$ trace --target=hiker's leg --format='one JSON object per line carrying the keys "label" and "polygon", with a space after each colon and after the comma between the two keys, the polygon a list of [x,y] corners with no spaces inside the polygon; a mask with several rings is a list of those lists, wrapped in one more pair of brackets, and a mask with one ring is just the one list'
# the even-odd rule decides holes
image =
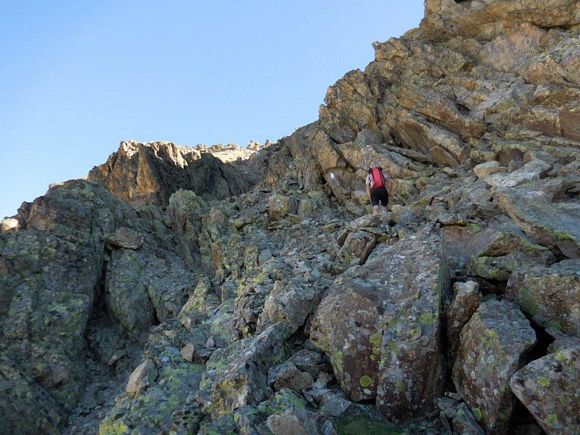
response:
{"label": "hiker's leg", "polygon": [[385,212],[388,212],[388,206],[389,198],[388,193],[386,189],[383,189],[381,192],[380,198],[380,202]]}
{"label": "hiker's leg", "polygon": [[376,214],[378,209],[381,207],[379,207],[380,201],[380,192],[376,189],[371,189],[370,197],[371,201],[371,205],[373,206],[373,213]]}

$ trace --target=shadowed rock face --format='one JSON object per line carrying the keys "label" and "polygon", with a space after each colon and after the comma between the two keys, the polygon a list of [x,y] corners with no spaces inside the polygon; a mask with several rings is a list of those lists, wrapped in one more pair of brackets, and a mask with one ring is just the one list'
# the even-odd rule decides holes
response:
{"label": "shadowed rock face", "polygon": [[[579,3],[572,0],[428,0],[422,26],[398,38],[375,44],[375,59],[363,70],[351,71],[329,88],[317,121],[302,128],[242,161],[220,161],[231,148],[181,148],[169,143],[124,142],[105,164],[92,169],[88,181],[75,180],[54,187],[32,203],[24,203],[17,216],[0,222],[0,432],[40,433],[200,433],[331,433],[354,430],[436,433],[496,433],[577,433],[578,374],[579,292],[578,286],[580,162]],[[364,189],[368,166],[377,164],[386,173],[390,211],[371,209]],[[396,429],[384,419],[400,422]]]}
{"label": "shadowed rock face", "polygon": [[[186,290],[193,285],[194,276],[174,253],[175,247],[167,227],[155,224],[155,219],[145,219],[98,184],[80,180],[74,180],[52,188],[20,213],[21,230],[0,234],[0,341],[1,370],[9,388],[1,394],[0,409],[8,410],[0,425],[2,431],[27,427],[54,434],[65,420],[65,416],[78,403],[87,380],[87,362],[88,342],[101,349],[100,356],[105,364],[124,355],[123,345],[113,346],[109,343],[117,334],[113,332],[89,338],[91,321],[100,314],[108,313],[119,334],[141,339],[151,325],[176,315],[183,304]],[[37,414],[26,408],[35,402],[39,408]],[[22,418],[26,418],[26,426],[21,426]]]}

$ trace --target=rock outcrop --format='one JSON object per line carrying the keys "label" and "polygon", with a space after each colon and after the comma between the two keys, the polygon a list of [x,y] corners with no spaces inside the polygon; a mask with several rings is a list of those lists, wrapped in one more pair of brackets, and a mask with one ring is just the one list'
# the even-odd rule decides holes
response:
{"label": "rock outcrop", "polygon": [[[375,45],[375,59],[363,70],[351,71],[329,88],[317,121],[264,148],[253,142],[247,151],[231,146],[185,148],[169,143],[124,142],[108,161],[92,170],[87,180],[74,180],[56,186],[0,224],[0,433],[257,433],[347,433],[399,431],[407,433],[578,433],[578,382],[580,215],[580,104],[580,5],[575,0],[426,0],[426,15],[418,29]],[[389,212],[372,213],[363,183],[370,165],[380,165],[387,176]]]}
{"label": "rock outcrop", "polygon": [[[185,148],[168,142],[140,143],[130,141],[121,143],[117,152],[113,153],[104,165],[96,166],[90,171],[88,179],[102,184],[116,196],[134,206],[154,204],[155,205],[166,205],[172,193],[180,189],[190,190],[202,197],[220,199],[227,198],[248,191],[257,181],[256,167],[246,161],[223,162],[218,156],[227,152],[223,148]],[[231,151],[238,151],[237,146]]]}
{"label": "rock outcrop", "polygon": [[[62,416],[76,405],[87,380],[87,335],[92,335],[91,324],[102,313],[106,313],[117,326],[117,333],[137,337],[147,333],[148,327],[175,313],[183,303],[186,292],[195,282],[194,274],[187,269],[179,257],[172,254],[175,247],[168,228],[144,217],[97,184],[78,180],[51,188],[47,194],[23,209],[18,216],[21,229],[1,234],[0,279],[2,310],[0,314],[3,359],[12,387],[4,391],[9,402],[18,403],[18,397],[28,390],[39,403],[45,403],[52,417],[49,421],[39,411],[37,429],[53,433],[57,424],[64,422]],[[116,348],[106,343],[115,333],[97,335],[88,340],[101,348],[104,365],[108,364],[117,351],[123,352],[123,346]],[[11,413],[2,421],[10,427],[18,427],[19,413]],[[31,416],[26,423],[34,427],[35,417]],[[50,401],[40,399],[43,395],[51,397]]]}

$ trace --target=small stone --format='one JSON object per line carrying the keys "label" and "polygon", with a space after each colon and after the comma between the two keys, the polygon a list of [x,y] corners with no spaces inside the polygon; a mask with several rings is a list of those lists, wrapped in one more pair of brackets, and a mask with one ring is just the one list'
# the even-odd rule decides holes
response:
{"label": "small stone", "polygon": [[363,190],[356,190],[352,192],[352,200],[356,203],[361,205],[365,205],[369,204],[369,198],[367,193]]}
{"label": "small stone", "polygon": [[303,349],[292,355],[292,356],[288,361],[292,362],[298,369],[309,372],[313,377],[316,377],[323,367],[322,360],[322,356],[319,352]]}
{"label": "small stone", "polygon": [[192,362],[194,358],[194,348],[193,344],[189,343],[187,344],[181,348],[180,352],[183,358],[187,361]]}
{"label": "small stone", "polygon": [[118,361],[126,355],[126,352],[122,350],[115,352],[108,362],[108,365],[111,366],[115,365]]}
{"label": "small stone", "polygon": [[258,265],[262,265],[267,261],[272,258],[272,252],[268,249],[261,251],[258,257]]}
{"label": "small stone", "polygon": [[443,172],[451,177],[457,177],[457,172],[453,169],[449,167],[444,167],[442,170]]}
{"label": "small stone", "polygon": [[320,410],[325,414],[334,417],[339,417],[346,412],[352,403],[348,400],[344,398],[337,394],[327,394],[324,395],[320,404]]}
{"label": "small stone", "polygon": [[127,383],[126,388],[126,394],[133,395],[137,394],[148,387],[155,379],[157,375],[157,369],[154,363],[151,360],[147,359],[137,366],[131,374]]}
{"label": "small stone", "polygon": [[274,386],[275,390],[280,390],[283,388],[288,388],[298,392],[301,392],[313,385],[313,381],[312,377],[309,373],[300,371],[295,365],[288,361],[269,370],[268,377],[269,384]]}
{"label": "small stone", "polygon": [[452,419],[452,426],[455,432],[464,435],[484,435],[485,432],[483,430],[477,423],[475,418],[465,403],[461,403],[455,415]]}
{"label": "small stone", "polygon": [[323,425],[322,428],[322,434],[325,435],[338,435],[333,423],[331,420],[326,420]]}
{"label": "small stone", "polygon": [[474,174],[479,178],[484,178],[492,174],[497,173],[506,172],[508,168],[501,167],[499,162],[495,161],[489,161],[484,163],[477,165],[473,168]]}
{"label": "small stone", "polygon": [[197,322],[199,318],[196,316],[180,316],[180,322],[186,329],[190,330],[199,322]]}
{"label": "small stone", "polygon": [[297,409],[289,409],[282,413],[274,414],[267,418],[267,426],[274,435],[287,435],[291,434],[296,435],[312,435],[320,433],[315,422],[305,411]]}
{"label": "small stone", "polygon": [[177,332],[173,330],[163,330],[163,334],[167,337],[173,339],[175,339],[177,336]]}

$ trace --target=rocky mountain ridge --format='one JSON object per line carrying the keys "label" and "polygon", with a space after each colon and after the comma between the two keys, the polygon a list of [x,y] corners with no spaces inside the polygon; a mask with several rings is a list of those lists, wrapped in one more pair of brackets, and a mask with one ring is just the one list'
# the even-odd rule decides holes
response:
{"label": "rocky mountain ridge", "polygon": [[222,199],[248,191],[259,179],[255,169],[257,157],[253,155],[261,146],[253,140],[245,149],[234,145],[222,145],[187,147],[181,147],[169,142],[138,143],[134,141],[122,142],[117,152],[113,153],[105,164],[95,167],[89,172],[88,179],[106,186],[111,192],[131,205],[158,204],[167,204],[170,195],[179,189],[193,190],[203,197]]}
{"label": "rocky mountain ridge", "polygon": [[[426,0],[426,15],[420,26],[400,38],[374,44],[376,58],[363,70],[351,71],[329,88],[318,120],[241,161],[224,162],[206,153],[165,143],[123,143],[104,165],[93,168],[87,180],[66,181],[19,210],[15,225],[3,225],[0,240],[0,430],[9,433],[238,433],[275,434],[322,433],[577,433],[580,429],[579,410],[580,252],[580,114],[580,4],[571,0]],[[392,203],[388,214],[372,213],[364,189],[366,168],[374,163],[384,168]]]}

